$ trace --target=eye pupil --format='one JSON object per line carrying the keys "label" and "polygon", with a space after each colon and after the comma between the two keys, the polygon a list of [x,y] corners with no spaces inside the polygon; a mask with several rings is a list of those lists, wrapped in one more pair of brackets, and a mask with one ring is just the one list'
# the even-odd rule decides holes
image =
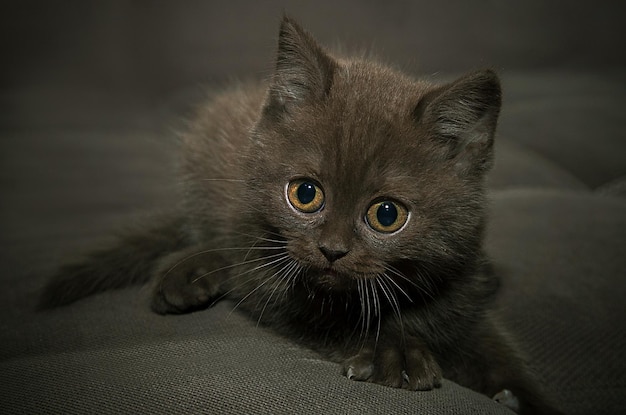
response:
{"label": "eye pupil", "polygon": [[378,221],[382,226],[387,227],[393,225],[396,221],[398,217],[398,213],[397,209],[394,204],[388,202],[384,202],[379,205],[377,210],[376,215]]}
{"label": "eye pupil", "polygon": [[309,204],[315,200],[316,192],[317,194],[316,186],[311,183],[305,182],[298,187],[297,192],[297,197],[300,202],[305,205]]}

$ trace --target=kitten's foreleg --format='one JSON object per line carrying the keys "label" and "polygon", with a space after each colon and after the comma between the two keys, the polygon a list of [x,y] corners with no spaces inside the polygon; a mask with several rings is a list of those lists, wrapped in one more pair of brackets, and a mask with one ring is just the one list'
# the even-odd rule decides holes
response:
{"label": "kitten's foreleg", "polygon": [[207,308],[222,295],[222,283],[226,274],[224,270],[228,268],[228,263],[219,255],[213,252],[203,250],[197,246],[185,250],[173,253],[163,258],[156,268],[152,283],[151,309],[160,314],[177,314],[191,312]]}
{"label": "kitten's foreleg", "polygon": [[358,353],[343,362],[343,374],[352,380],[370,382],[398,388],[403,388],[411,390],[430,390],[441,386],[442,372],[438,364],[426,346],[416,338],[407,337],[403,341],[371,343],[363,347]]}

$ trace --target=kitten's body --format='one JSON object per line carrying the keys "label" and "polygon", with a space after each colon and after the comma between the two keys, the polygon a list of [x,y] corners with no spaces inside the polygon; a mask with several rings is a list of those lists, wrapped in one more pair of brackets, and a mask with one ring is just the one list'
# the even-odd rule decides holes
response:
{"label": "kitten's body", "polygon": [[294,22],[286,18],[282,23],[276,73],[268,86],[246,86],[220,94],[203,108],[182,141],[182,169],[186,199],[178,214],[148,229],[123,238],[119,246],[94,254],[92,260],[64,268],[46,290],[43,305],[67,303],[100,290],[150,280],[154,288],[153,309],[160,313],[186,312],[206,307],[226,296],[259,321],[343,364],[344,372],[350,378],[421,391],[440,386],[442,376],[491,396],[506,388],[520,398],[522,413],[555,413],[540,400],[523,365],[493,321],[488,309],[498,284],[481,249],[485,220],[484,175],[491,165],[493,136],[500,106],[500,90],[496,75],[489,71],[477,72],[441,88],[418,82],[388,68],[366,60],[342,60],[331,58]]}

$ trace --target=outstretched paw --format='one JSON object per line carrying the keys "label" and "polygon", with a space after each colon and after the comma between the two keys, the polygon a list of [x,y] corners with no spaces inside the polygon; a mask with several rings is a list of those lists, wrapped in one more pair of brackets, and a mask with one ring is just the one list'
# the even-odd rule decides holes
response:
{"label": "outstretched paw", "polygon": [[503,390],[494,395],[492,399],[497,402],[507,407],[517,413],[519,413],[520,407],[519,400],[511,391],[507,389],[503,389]]}
{"label": "outstretched paw", "polygon": [[345,376],[352,380],[370,382],[392,387],[423,391],[430,390],[441,386],[442,374],[440,367],[428,350],[419,344],[413,344],[404,348],[392,345],[380,345],[376,348],[370,347],[362,349],[358,354],[346,360],[343,365],[343,371]]}
{"label": "outstretched paw", "polygon": [[180,314],[200,310],[209,306],[220,295],[220,277],[206,267],[207,263],[211,263],[211,269],[217,269],[224,265],[221,261],[207,261],[207,256],[189,254],[183,255],[179,253],[168,256],[164,259],[157,270],[153,286],[151,305],[152,310],[160,314]]}

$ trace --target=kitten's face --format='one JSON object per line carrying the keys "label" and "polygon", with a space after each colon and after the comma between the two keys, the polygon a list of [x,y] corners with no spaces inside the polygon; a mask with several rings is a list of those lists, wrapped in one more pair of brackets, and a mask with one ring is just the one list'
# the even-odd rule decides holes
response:
{"label": "kitten's face", "polygon": [[483,223],[483,177],[490,164],[493,136],[500,103],[498,78],[490,71],[473,74],[443,87],[433,87],[417,82],[387,68],[365,61],[338,61],[326,54],[307,33],[291,22],[285,21],[281,30],[276,70],[261,117],[253,133],[253,143],[247,155],[248,202],[256,207],[252,213],[267,231],[279,233],[286,241],[288,254],[305,270],[311,282],[334,289],[352,288],[356,282],[384,275],[392,279],[410,279],[436,269],[454,269],[471,266],[479,250]]}
{"label": "kitten's face", "polygon": [[395,74],[390,83],[390,73],[364,63],[351,63],[350,68],[336,71],[332,90],[323,102],[295,109],[283,120],[259,129],[258,145],[254,149],[255,163],[263,166],[253,184],[265,200],[265,221],[285,238],[289,255],[305,268],[313,281],[335,289],[350,288],[358,278],[373,278],[386,273],[390,277],[419,270],[405,270],[407,263],[417,266],[418,262],[447,261],[457,256],[456,238],[474,239],[482,219],[479,183],[469,183],[455,167],[454,161],[447,158],[442,147],[433,142],[432,132],[415,120],[412,112],[425,88]]}

